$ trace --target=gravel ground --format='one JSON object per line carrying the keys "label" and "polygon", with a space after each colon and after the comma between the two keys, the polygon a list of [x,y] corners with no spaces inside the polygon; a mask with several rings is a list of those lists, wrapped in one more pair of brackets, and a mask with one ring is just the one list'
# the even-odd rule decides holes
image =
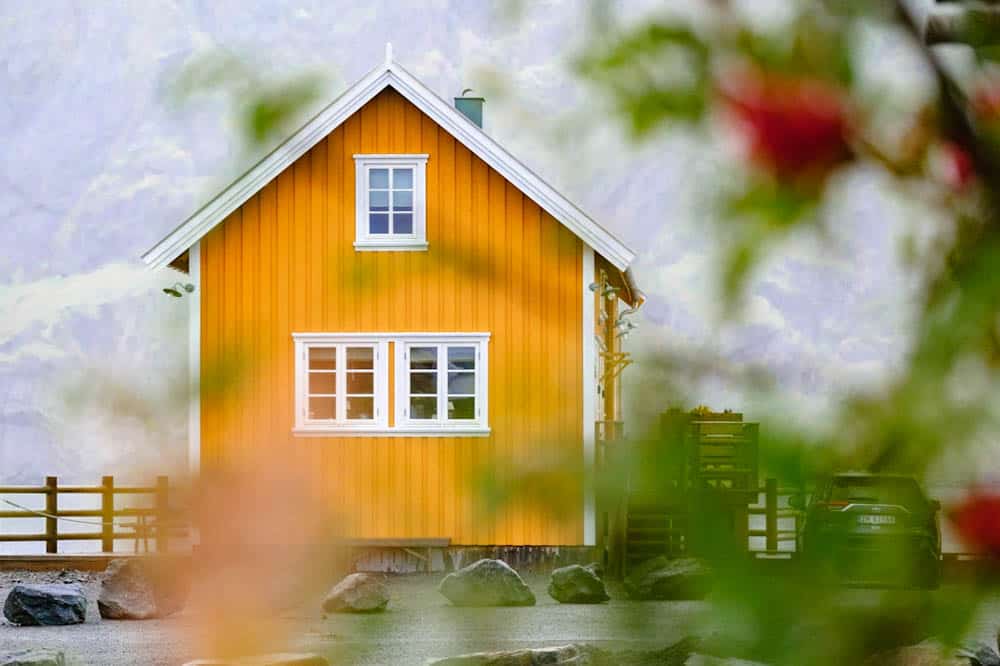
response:
{"label": "gravel ground", "polygon": [[[525,575],[539,602],[534,608],[454,608],[435,590],[441,575],[410,575],[389,578],[392,600],[386,613],[371,615],[336,615],[323,618],[318,609],[323,589],[308,606],[281,613],[279,622],[295,640],[286,649],[323,653],[335,664],[387,665],[424,664],[428,659],[474,651],[537,647],[583,642],[611,649],[660,649],[693,632],[692,626],[706,620],[711,609],[707,602],[626,602],[619,587],[610,585],[611,602],[592,606],[558,604],[546,595],[547,576]],[[75,572],[0,572],[0,601],[17,582],[33,583],[78,582],[85,588],[90,602],[86,624],[63,627],[17,627],[0,623],[0,652],[29,647],[53,647],[64,651],[71,666],[110,666],[177,665],[201,655],[191,655],[185,632],[197,622],[197,614],[191,609],[164,620],[132,621],[101,621],[96,605],[99,578],[94,574]],[[985,604],[972,627],[970,637],[993,643],[1000,620],[1000,598]],[[877,592],[854,590],[845,593],[845,602],[863,604],[874,599]]]}

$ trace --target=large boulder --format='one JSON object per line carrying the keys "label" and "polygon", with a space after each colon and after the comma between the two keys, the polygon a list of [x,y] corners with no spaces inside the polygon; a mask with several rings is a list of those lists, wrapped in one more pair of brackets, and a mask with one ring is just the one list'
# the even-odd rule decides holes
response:
{"label": "large boulder", "polygon": [[176,566],[165,560],[116,559],[110,562],[105,570],[97,603],[101,618],[136,620],[166,617],[183,609],[187,594],[185,577],[179,574]]}
{"label": "large boulder", "polygon": [[668,559],[661,556],[644,562],[628,574],[624,581],[624,587],[630,598],[640,600],[691,600],[704,598],[711,588],[712,582],[711,570],[700,560],[693,558]]}
{"label": "large boulder", "polygon": [[603,582],[592,569],[575,564],[553,570],[547,591],[552,598],[561,603],[574,603],[579,604],[602,603],[610,598],[607,593]]}
{"label": "large boulder", "polygon": [[364,573],[355,573],[349,575],[334,586],[325,599],[322,606],[325,612],[344,612],[367,613],[384,611],[389,601],[389,595],[388,590],[381,577]]}
{"label": "large boulder", "polygon": [[535,596],[517,573],[503,561],[492,559],[482,559],[445,577],[439,586],[439,592],[457,606],[533,606],[536,601]]}
{"label": "large boulder", "polygon": [[0,666],[65,666],[64,654],[60,651],[48,649],[25,649],[7,653],[0,652]]}
{"label": "large boulder", "polygon": [[86,618],[87,601],[80,587],[75,584],[18,584],[9,592],[3,608],[3,615],[12,623],[24,626],[43,626],[66,625],[83,623]]}

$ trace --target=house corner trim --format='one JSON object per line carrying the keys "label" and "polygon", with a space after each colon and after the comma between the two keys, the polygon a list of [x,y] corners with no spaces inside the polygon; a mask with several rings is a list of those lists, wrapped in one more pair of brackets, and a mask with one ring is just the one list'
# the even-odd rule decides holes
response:
{"label": "house corner trim", "polygon": [[595,486],[595,450],[596,386],[595,301],[590,285],[594,282],[595,260],[593,247],[582,242],[582,353],[582,392],[583,398],[582,421],[584,468],[583,498],[584,514],[584,546],[596,546],[597,526]]}
{"label": "house corner trim", "polygon": [[200,356],[201,336],[201,279],[200,242],[196,242],[189,250],[189,279],[196,289],[188,295],[189,315],[189,336],[188,359],[189,393],[188,428],[188,466],[191,477],[197,477],[200,472],[201,453],[200,438],[201,431],[200,416],[201,411],[200,388],[201,360]]}

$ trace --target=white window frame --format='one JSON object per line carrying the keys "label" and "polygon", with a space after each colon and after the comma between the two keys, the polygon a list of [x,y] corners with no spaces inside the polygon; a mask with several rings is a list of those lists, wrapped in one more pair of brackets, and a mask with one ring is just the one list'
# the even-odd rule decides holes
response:
{"label": "white window frame", "polygon": [[[395,337],[394,361],[395,375],[394,421],[397,430],[413,434],[480,435],[489,433],[488,382],[489,373],[488,344],[490,337],[488,333],[442,334],[429,333]],[[475,419],[447,420],[447,355],[446,348],[450,346],[470,346],[476,349],[476,371],[475,383],[476,415]],[[409,351],[411,347],[433,347],[438,347],[437,390],[438,420],[412,419],[409,414],[410,382],[409,371]]]}
{"label": "white window frame", "polygon": [[[311,333],[293,333],[295,361],[295,424],[292,433],[298,437],[413,437],[487,437],[491,432],[488,421],[489,333]],[[405,417],[409,405],[408,346],[473,346],[477,348],[476,380],[477,418],[469,420],[411,420]],[[308,420],[308,349],[316,347],[374,346],[376,350],[374,369],[376,420],[363,422],[340,420]],[[394,404],[393,423],[389,426],[389,353],[394,358],[393,387]],[[338,415],[344,414],[339,398],[347,392],[340,390],[342,365],[338,360]],[[439,391],[439,400],[446,400]]]}
{"label": "white window frame", "polygon": [[[361,334],[293,333],[295,360],[295,433],[308,434],[368,434],[385,430],[388,425],[388,396],[389,392],[388,343],[383,337]],[[346,418],[346,380],[347,370],[344,350],[348,347],[370,347],[374,348],[373,379],[375,418],[370,420],[352,420]],[[319,347],[337,347],[336,386],[337,419],[332,420],[308,418],[309,400],[309,349]]]}
{"label": "white window frame", "polygon": [[[356,235],[354,246],[356,251],[425,251],[428,247],[426,232],[426,164],[429,154],[354,154],[356,169]],[[371,234],[369,230],[369,182],[368,173],[371,168],[412,168],[414,172],[413,189],[413,233],[405,235],[395,234]]]}

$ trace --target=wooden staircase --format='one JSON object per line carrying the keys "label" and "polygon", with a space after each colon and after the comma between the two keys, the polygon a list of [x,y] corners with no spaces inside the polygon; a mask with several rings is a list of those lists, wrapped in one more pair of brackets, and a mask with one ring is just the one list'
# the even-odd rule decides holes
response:
{"label": "wooden staircase", "polygon": [[658,556],[677,557],[686,552],[686,516],[683,508],[662,503],[630,502],[626,516],[624,554],[624,562],[626,571],[647,560]]}

